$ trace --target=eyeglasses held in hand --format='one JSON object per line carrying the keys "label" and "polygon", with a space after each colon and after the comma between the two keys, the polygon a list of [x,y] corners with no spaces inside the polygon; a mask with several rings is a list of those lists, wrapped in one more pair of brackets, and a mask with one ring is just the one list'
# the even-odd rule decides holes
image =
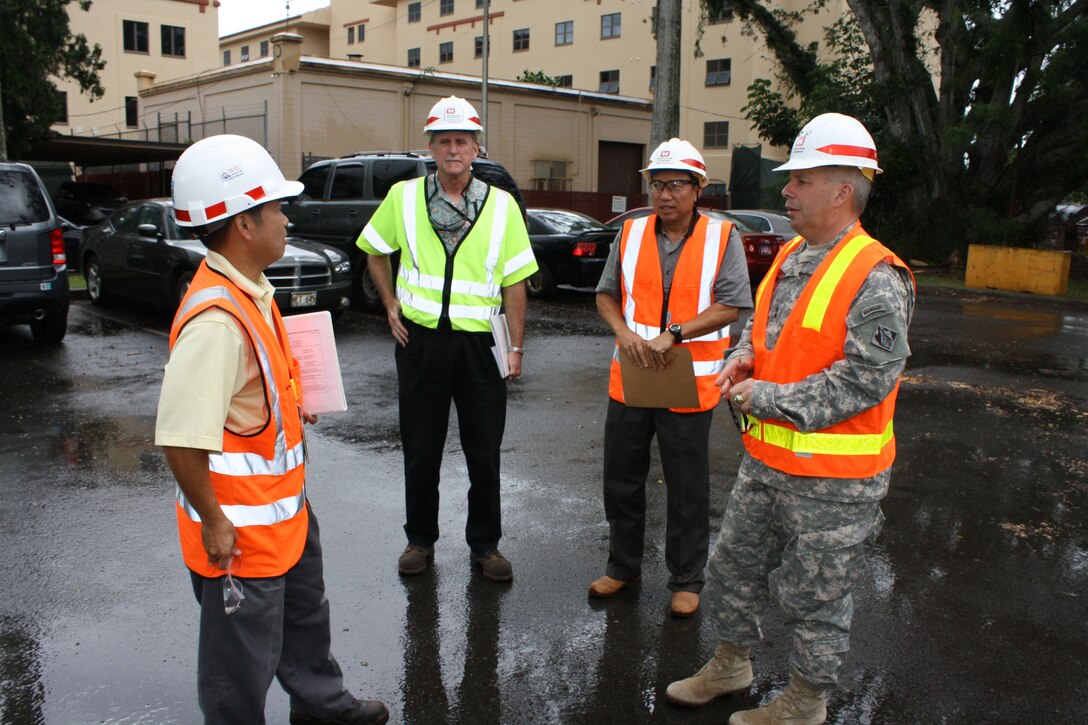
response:
{"label": "eyeglasses held in hand", "polygon": [[731,400],[728,405],[728,406],[732,418],[738,430],[742,435],[747,433],[752,428],[752,424],[747,415],[741,410],[738,418],[738,412]]}
{"label": "eyeglasses held in hand", "polygon": [[241,583],[233,578],[232,573],[240,566],[241,554],[240,550],[236,549],[229,562],[227,572],[222,581],[222,586],[225,614],[230,615],[239,609],[245,596]]}
{"label": "eyeglasses held in hand", "polygon": [[659,193],[666,188],[671,192],[675,193],[681,191],[687,186],[694,185],[695,182],[689,179],[674,179],[669,181],[657,180],[650,180],[649,185],[653,193]]}

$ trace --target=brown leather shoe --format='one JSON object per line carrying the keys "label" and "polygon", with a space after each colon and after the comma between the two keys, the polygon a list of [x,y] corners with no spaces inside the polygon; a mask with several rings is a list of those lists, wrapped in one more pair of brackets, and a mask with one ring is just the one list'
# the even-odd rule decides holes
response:
{"label": "brown leather shoe", "polygon": [[400,574],[409,576],[419,574],[426,570],[429,565],[433,562],[434,552],[433,547],[425,547],[413,544],[409,544],[400,556],[398,560],[398,570]]}
{"label": "brown leather shoe", "polygon": [[673,593],[671,604],[671,613],[673,617],[682,618],[687,618],[692,616],[698,611],[699,605],[699,596],[696,592],[678,591]]}
{"label": "brown leather shoe", "polygon": [[481,566],[483,575],[490,580],[498,582],[506,582],[512,580],[512,566],[499,550],[495,549],[483,553],[471,552],[471,560]]}
{"label": "brown leather shoe", "polygon": [[626,580],[620,580],[604,575],[592,582],[588,591],[590,597],[597,598],[608,598],[612,597],[635,582],[638,579]]}

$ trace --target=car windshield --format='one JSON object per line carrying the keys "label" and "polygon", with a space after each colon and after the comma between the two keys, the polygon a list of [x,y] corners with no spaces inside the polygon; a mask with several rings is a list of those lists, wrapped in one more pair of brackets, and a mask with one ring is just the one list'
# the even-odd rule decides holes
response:
{"label": "car windshield", "polygon": [[11,170],[0,170],[0,224],[7,226],[29,224],[48,220],[50,215],[49,208],[33,176],[25,171],[17,169]]}
{"label": "car windshield", "polygon": [[590,231],[611,231],[606,225],[591,217],[577,212],[558,210],[535,210],[530,213],[558,233],[580,233]]}
{"label": "car windshield", "polygon": [[174,213],[174,209],[172,203],[165,204],[167,224],[168,226],[166,238],[176,240],[189,240],[198,239],[192,227],[184,227],[176,224]]}

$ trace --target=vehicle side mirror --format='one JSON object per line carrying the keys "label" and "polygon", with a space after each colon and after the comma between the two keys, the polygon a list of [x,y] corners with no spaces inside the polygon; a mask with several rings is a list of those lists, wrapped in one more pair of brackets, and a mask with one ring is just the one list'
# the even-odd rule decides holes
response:
{"label": "vehicle side mirror", "polygon": [[137,233],[145,237],[155,237],[159,236],[160,232],[157,226],[153,224],[145,223],[137,226]]}

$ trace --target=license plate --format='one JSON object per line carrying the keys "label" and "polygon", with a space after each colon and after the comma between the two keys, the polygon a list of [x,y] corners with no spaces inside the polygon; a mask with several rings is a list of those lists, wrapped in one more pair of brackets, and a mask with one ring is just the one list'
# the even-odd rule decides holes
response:
{"label": "license plate", "polygon": [[771,246],[761,246],[759,249],[759,254],[763,256],[770,256],[773,252]]}
{"label": "license plate", "polygon": [[302,307],[311,307],[316,305],[317,301],[317,292],[293,292],[291,295],[291,308]]}

